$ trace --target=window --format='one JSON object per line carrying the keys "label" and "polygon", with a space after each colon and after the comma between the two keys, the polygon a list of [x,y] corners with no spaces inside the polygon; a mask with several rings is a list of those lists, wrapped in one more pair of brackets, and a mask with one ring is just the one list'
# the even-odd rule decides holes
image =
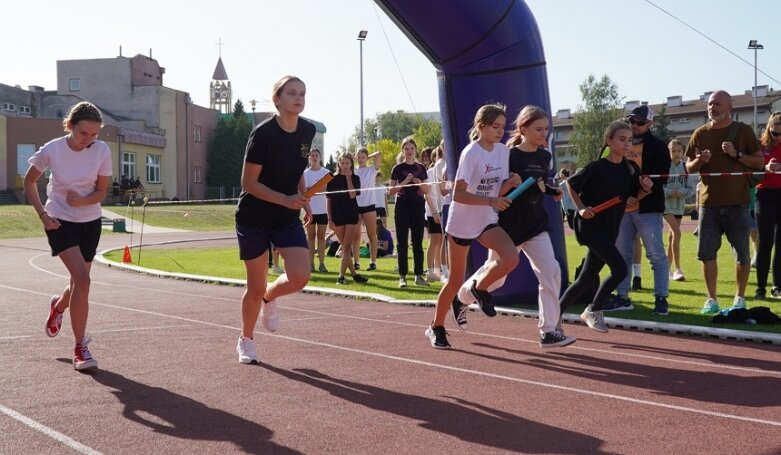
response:
{"label": "window", "polygon": [[27,161],[36,151],[36,146],[33,144],[17,144],[17,175],[24,176],[26,173],[30,165]]}
{"label": "window", "polygon": [[193,125],[193,141],[196,142],[202,142],[201,135],[201,126],[199,125]]}
{"label": "window", "polygon": [[160,174],[160,155],[146,155],[146,178],[147,182],[152,183],[161,183]]}
{"label": "window", "polygon": [[3,110],[10,112],[16,112],[16,105],[11,103],[3,103]]}
{"label": "window", "polygon": [[123,152],[122,158],[121,169],[121,174],[130,178],[135,178],[136,174],[136,164],[135,153],[129,152]]}
{"label": "window", "polygon": [[193,183],[202,183],[202,167],[198,166],[194,166],[193,171]]}
{"label": "window", "polygon": [[31,114],[31,108],[28,106],[20,106],[20,112],[23,114]]}
{"label": "window", "polygon": [[71,92],[75,92],[80,91],[80,79],[69,79],[68,81],[69,85],[69,89]]}

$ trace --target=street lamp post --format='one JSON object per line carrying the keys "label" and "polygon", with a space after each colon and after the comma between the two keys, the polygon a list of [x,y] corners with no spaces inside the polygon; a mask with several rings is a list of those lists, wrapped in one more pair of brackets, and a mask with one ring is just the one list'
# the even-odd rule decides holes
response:
{"label": "street lamp post", "polygon": [[251,99],[253,100],[250,100],[250,103],[252,111],[252,123],[253,129],[255,126],[255,121],[256,123],[255,115],[255,111],[257,102],[255,99]]}
{"label": "street lamp post", "polygon": [[750,40],[748,45],[748,49],[754,49],[754,75],[753,100],[753,118],[755,131],[758,131],[757,106],[757,50],[764,49],[763,45],[758,43],[757,40]]}
{"label": "street lamp post", "polygon": [[362,148],[365,144],[364,125],[364,115],[363,92],[363,43],[367,35],[368,31],[364,30],[361,30],[358,35],[359,44],[360,52],[360,145]]}

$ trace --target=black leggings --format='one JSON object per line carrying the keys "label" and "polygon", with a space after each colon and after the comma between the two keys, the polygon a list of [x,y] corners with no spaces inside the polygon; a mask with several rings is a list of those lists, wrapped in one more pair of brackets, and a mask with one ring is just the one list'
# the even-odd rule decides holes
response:
{"label": "black leggings", "polygon": [[611,238],[604,232],[592,226],[587,232],[581,232],[582,238],[587,240],[588,251],[580,275],[566,290],[559,301],[562,314],[569,307],[578,302],[582,294],[594,283],[606,263],[610,269],[611,273],[600,285],[592,302],[592,312],[601,310],[605,301],[610,293],[618,286],[628,273],[624,260],[615,245],[615,237]]}
{"label": "black leggings", "polygon": [[757,190],[756,195],[755,211],[758,233],[758,241],[756,263],[756,270],[757,288],[766,288],[768,275],[770,268],[771,250],[775,247],[772,264],[773,280],[773,286],[781,288],[781,256],[779,252],[781,248],[781,189],[762,188]]}
{"label": "black leggings", "polygon": [[424,256],[422,244],[424,235],[425,213],[425,208],[423,199],[421,197],[420,201],[406,202],[397,202],[395,209],[395,223],[397,242],[398,264],[398,272],[400,276],[406,276],[408,273],[408,248],[409,240],[408,233],[411,231],[414,268],[415,275],[423,275]]}

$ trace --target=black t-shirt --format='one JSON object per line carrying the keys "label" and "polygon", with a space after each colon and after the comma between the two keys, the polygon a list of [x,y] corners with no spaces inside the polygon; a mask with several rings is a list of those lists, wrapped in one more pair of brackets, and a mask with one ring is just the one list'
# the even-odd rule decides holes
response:
{"label": "black t-shirt", "polygon": [[[427,179],[427,170],[422,164],[418,163],[411,164],[401,163],[393,167],[391,174],[391,180],[396,181],[399,185],[406,178],[408,174],[412,174],[413,178],[417,178],[425,182]],[[419,204],[423,204],[424,200],[424,194],[419,187],[405,187],[398,192],[396,198],[396,204],[403,204],[408,203]]]}
{"label": "black t-shirt", "polygon": [[[610,238],[615,240],[626,205],[626,201],[629,196],[636,197],[639,189],[639,182],[640,170],[636,163],[625,159],[618,163],[614,163],[603,158],[590,163],[568,179],[568,184],[579,196],[584,206],[589,207],[594,207],[616,196],[621,197],[621,203],[597,214],[589,220],[584,220],[578,215],[576,219],[576,233],[580,232],[577,226],[582,227],[581,231],[592,231],[596,229],[603,231]],[[587,244],[579,235],[578,239],[580,243]],[[629,165],[633,168],[630,174]]]}
{"label": "black t-shirt", "polygon": [[[669,151],[665,143],[649,132],[635,140],[642,144],[642,163],[641,170],[643,175],[664,174],[669,173],[671,161]],[[664,185],[668,182],[666,177],[654,178],[651,193],[640,200],[639,209],[639,213],[664,213],[665,207]]]}
{"label": "black t-shirt", "polygon": [[[246,148],[244,161],[263,166],[258,181],[271,189],[286,195],[292,195],[298,193],[298,185],[308,163],[308,154],[316,132],[315,125],[299,117],[296,131],[288,133],[279,126],[275,115],[256,126],[250,134]],[[299,220],[300,212],[256,197],[246,191],[242,191],[235,215],[236,223],[243,226],[276,228]]]}
{"label": "black t-shirt", "polygon": [[[536,184],[530,187],[514,200],[507,210],[499,212],[499,223],[508,233],[515,245],[519,245],[545,231],[550,230],[548,216],[543,204],[544,194]],[[509,162],[509,172],[517,173],[523,182],[530,178],[547,180],[551,158],[551,154],[547,150],[540,148],[533,152],[524,152],[517,147],[513,147],[510,151]]]}
{"label": "black t-shirt", "polygon": [[[331,217],[336,225],[353,224],[349,221],[357,220],[359,213],[357,198],[351,198],[348,192],[342,192],[332,193],[330,192],[348,190],[347,180],[345,175],[340,174],[335,176],[328,184],[326,197],[331,201]],[[351,179],[352,185],[355,190],[356,196],[360,194],[360,179],[356,174],[352,174]]]}

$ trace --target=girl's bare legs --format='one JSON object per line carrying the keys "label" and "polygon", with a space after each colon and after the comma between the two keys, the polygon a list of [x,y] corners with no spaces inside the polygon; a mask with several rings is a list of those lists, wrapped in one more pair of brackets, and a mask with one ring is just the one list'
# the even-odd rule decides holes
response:
{"label": "girl's bare legs", "polygon": [[58,304],[58,310],[61,312],[70,307],[70,318],[76,344],[79,343],[85,338],[89,308],[88,304],[91,281],[90,274],[91,264],[85,261],[78,246],[74,246],[65,250],[58,255],[68,271],[71,277],[69,286],[63,294],[69,293],[67,300],[61,298],[61,303]]}
{"label": "girl's bare legs", "polygon": [[458,290],[463,283],[463,279],[466,268],[466,260],[469,247],[456,244],[450,236],[448,239],[448,255],[450,263],[450,278],[442,288],[438,294],[434,319],[432,323],[432,327],[444,326],[444,322],[453,300]]}

